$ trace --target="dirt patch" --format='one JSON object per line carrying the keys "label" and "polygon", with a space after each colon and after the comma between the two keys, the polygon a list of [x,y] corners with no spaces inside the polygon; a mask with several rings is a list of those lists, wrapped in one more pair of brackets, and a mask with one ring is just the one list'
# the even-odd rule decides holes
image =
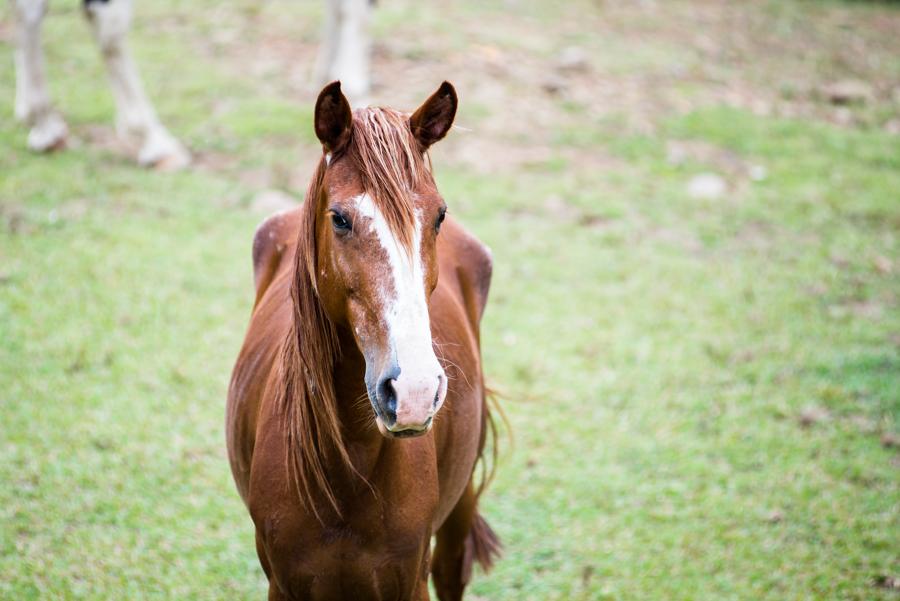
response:
{"label": "dirt patch", "polygon": [[91,147],[105,151],[115,155],[131,157],[137,153],[137,148],[117,135],[115,129],[112,125],[90,124],[76,128],[73,138],[70,143],[74,149],[86,144]]}
{"label": "dirt patch", "polygon": [[[427,5],[401,0],[378,8],[373,46],[373,95],[375,102],[412,110],[443,78],[455,82],[463,104],[458,124],[473,134],[450,136],[441,157],[452,164],[484,174],[563,164],[570,170],[612,169],[605,156],[575,151],[560,131],[587,132],[592,149],[603,145],[600,123],[614,122],[615,135],[655,132],[662,120],[706,106],[728,105],[761,114],[823,120],[845,127],[900,128],[900,66],[894,58],[900,54],[900,10],[853,10],[840,4],[724,3],[716,0],[564,3],[551,5],[510,3],[504,10],[468,3]],[[300,10],[289,12],[263,6],[251,12],[222,5],[209,13],[209,36],[187,36],[201,58],[249,82],[262,94],[275,94],[311,106],[320,85],[312,78],[321,32],[320,17]],[[669,153],[685,152],[724,173],[750,177],[752,167],[717,149],[679,141]],[[261,186],[274,185],[270,174],[255,173],[245,179]],[[153,23],[155,28],[183,28],[176,18]],[[417,18],[397,18],[406,11]],[[217,170],[216,160],[206,166]],[[453,28],[435,25],[452,22]]]}
{"label": "dirt patch", "polygon": [[28,220],[26,212],[22,206],[13,204],[0,204],[0,220],[10,234],[26,234],[31,233],[33,227]]}

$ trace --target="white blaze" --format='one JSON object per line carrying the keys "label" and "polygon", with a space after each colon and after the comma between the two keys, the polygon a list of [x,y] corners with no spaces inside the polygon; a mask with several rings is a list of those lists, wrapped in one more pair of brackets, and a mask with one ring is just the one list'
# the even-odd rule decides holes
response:
{"label": "white blaze", "polygon": [[398,424],[422,423],[438,409],[433,406],[436,395],[440,404],[446,389],[446,377],[434,353],[425,288],[425,276],[421,258],[421,239],[422,229],[419,213],[416,216],[412,250],[408,255],[393,234],[385,218],[367,193],[355,198],[358,214],[369,219],[370,231],[374,232],[387,256],[393,285],[382,288],[384,312],[382,318],[387,326],[389,342],[400,369],[400,375],[394,384],[397,395]]}

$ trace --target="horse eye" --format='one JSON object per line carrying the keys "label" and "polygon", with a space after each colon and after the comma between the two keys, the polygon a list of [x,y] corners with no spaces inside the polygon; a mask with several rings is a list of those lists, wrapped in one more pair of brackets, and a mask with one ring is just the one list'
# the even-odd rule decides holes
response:
{"label": "horse eye", "polygon": [[332,212],[331,217],[333,226],[337,232],[349,232],[352,228],[350,221],[340,214],[336,212]]}
{"label": "horse eye", "polygon": [[441,209],[435,225],[435,229],[438,233],[440,230],[441,224],[442,224],[446,216],[446,209]]}

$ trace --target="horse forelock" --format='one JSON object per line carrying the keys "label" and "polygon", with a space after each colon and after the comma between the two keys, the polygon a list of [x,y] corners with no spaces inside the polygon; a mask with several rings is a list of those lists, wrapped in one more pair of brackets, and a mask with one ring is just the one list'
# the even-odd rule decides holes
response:
{"label": "horse forelock", "polygon": [[415,218],[414,193],[421,186],[432,182],[430,168],[425,154],[409,129],[407,114],[387,108],[369,107],[355,111],[348,155],[354,162],[366,191],[384,217],[392,233],[403,249],[410,253],[413,246],[413,234],[415,230]]}

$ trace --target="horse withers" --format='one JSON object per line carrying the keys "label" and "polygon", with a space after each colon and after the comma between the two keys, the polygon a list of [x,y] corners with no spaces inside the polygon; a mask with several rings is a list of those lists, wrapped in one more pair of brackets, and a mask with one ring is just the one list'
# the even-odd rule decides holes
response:
{"label": "horse withers", "polygon": [[302,207],[270,217],[256,231],[253,248],[256,300],[248,331],[234,369],[228,396],[226,432],[229,457],[236,484],[255,524],[257,553],[269,581],[269,599],[427,599],[429,572],[440,600],[460,600],[476,560],[487,570],[500,549],[499,541],[476,508],[483,483],[475,485],[475,463],[484,456],[488,432],[493,430],[482,374],[479,327],[488,292],[492,265],[489,250],[451,218],[433,180],[427,150],[450,130],[457,108],[456,90],[446,81],[412,116],[383,107],[352,110],[337,81],[322,89],[315,108],[314,127],[324,149]]}

